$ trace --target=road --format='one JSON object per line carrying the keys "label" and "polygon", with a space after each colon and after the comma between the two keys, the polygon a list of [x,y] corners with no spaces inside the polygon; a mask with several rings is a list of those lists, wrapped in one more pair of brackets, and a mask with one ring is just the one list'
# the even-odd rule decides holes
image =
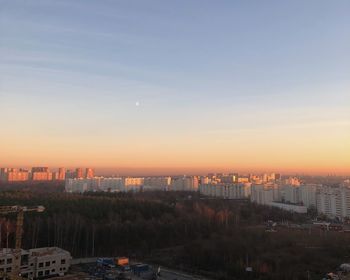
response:
{"label": "road", "polygon": [[159,277],[157,278],[160,280],[208,280],[208,279],[198,276],[196,276],[184,273],[177,271],[161,268],[161,272]]}

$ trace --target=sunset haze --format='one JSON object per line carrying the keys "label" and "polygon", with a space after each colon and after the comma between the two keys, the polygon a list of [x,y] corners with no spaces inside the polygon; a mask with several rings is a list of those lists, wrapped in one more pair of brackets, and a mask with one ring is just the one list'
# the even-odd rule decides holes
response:
{"label": "sunset haze", "polygon": [[214,1],[161,1],[101,1],[71,0],[53,1],[1,1],[0,18],[0,117],[3,121],[0,132],[0,165],[13,166],[92,166],[98,170],[145,173],[194,173],[214,171],[255,171],[300,172],[314,174],[350,174],[350,1]]}

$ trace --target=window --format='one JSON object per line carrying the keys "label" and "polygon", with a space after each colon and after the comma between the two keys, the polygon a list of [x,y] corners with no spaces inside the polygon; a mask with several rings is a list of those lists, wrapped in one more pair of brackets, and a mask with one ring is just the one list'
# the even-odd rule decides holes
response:
{"label": "window", "polygon": [[48,267],[46,266],[50,266],[50,261],[46,261],[48,262],[45,262],[45,266]]}
{"label": "window", "polygon": [[6,272],[11,272],[11,267],[7,267],[6,270]]}
{"label": "window", "polygon": [[45,270],[45,275],[49,275],[50,271],[49,270]]}
{"label": "window", "polygon": [[38,276],[43,276],[43,271],[39,271],[38,274]]}
{"label": "window", "polygon": [[8,258],[7,260],[7,264],[11,264],[12,262],[12,258]]}
{"label": "window", "polygon": [[33,266],[34,264],[35,263],[30,263],[30,266]]}
{"label": "window", "polygon": [[55,264],[57,262],[54,260],[53,259],[52,264]]}
{"label": "window", "polygon": [[27,266],[29,261],[29,255],[25,255],[27,254],[21,256],[21,266]]}
{"label": "window", "polygon": [[42,266],[43,268],[43,262],[40,262],[38,266],[41,268]]}
{"label": "window", "polygon": [[4,265],[5,263],[5,259],[0,259],[0,265]]}
{"label": "window", "polygon": [[65,259],[61,259],[61,264],[65,264],[66,262],[66,260]]}
{"label": "window", "polygon": [[51,272],[54,273],[55,271],[55,269],[52,269]]}

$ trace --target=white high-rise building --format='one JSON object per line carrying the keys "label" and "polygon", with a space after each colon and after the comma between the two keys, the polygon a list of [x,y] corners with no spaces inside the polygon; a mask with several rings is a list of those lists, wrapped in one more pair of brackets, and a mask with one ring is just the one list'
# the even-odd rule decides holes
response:
{"label": "white high-rise building", "polygon": [[331,218],[339,218],[350,217],[350,189],[346,187],[332,187],[324,186],[318,188],[316,194],[316,203],[317,211],[326,215]]}
{"label": "white high-rise building", "polygon": [[65,190],[66,192],[70,192],[72,193],[77,192],[81,193],[89,191],[109,191],[113,192],[120,191],[125,191],[122,178],[115,178],[93,177],[95,178],[87,179],[80,178],[70,179],[66,179],[65,186]]}
{"label": "white high-rise building", "polygon": [[168,189],[171,184],[171,177],[147,177],[145,178],[144,179],[144,184],[143,186],[144,190],[168,190]]}
{"label": "white high-rise building", "polygon": [[249,197],[251,196],[251,189],[252,183],[244,183],[243,186],[244,197],[248,198]]}
{"label": "white high-rise building", "polygon": [[202,176],[201,178],[200,176],[200,183],[203,185],[209,185],[207,184],[211,183],[211,179],[210,178],[206,176]]}
{"label": "white high-rise building", "polygon": [[284,200],[284,201],[289,203],[296,204],[300,203],[299,190],[299,186],[291,185],[283,185],[281,189],[282,191],[282,197]]}
{"label": "white high-rise building", "polygon": [[252,185],[251,190],[251,201],[254,202],[258,204],[266,205],[270,205],[274,200],[274,189],[272,188],[267,188],[263,185]]}
{"label": "white high-rise building", "polygon": [[312,207],[316,207],[316,191],[318,186],[315,184],[304,184],[299,187],[299,198],[301,203],[308,208]]}
{"label": "white high-rise building", "polygon": [[197,191],[199,186],[198,177],[194,176],[182,176],[184,177],[173,178],[170,190],[177,191]]}
{"label": "white high-rise building", "polygon": [[229,199],[239,199],[248,198],[250,195],[250,184],[226,184],[221,183],[217,184],[206,184],[200,185],[199,190],[200,193],[204,195],[209,196],[220,198]]}

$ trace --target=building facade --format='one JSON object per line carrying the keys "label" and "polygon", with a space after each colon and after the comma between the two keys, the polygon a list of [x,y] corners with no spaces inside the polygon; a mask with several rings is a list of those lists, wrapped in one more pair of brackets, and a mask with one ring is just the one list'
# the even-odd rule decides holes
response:
{"label": "building facade", "polygon": [[94,176],[94,169],[90,168],[86,168],[85,177],[85,178],[89,179],[94,178],[95,174]]}
{"label": "building facade", "polygon": [[50,171],[48,167],[33,167],[31,173],[31,177],[33,181],[49,181],[53,179],[53,175],[51,171]]}
{"label": "building facade", "polygon": [[[39,248],[27,250],[21,250],[21,260],[20,273],[23,278],[36,279],[46,277],[58,276],[62,276],[69,271],[70,264],[71,260],[71,256],[69,252],[57,247],[46,247],[44,248]],[[13,273],[14,269],[15,261],[15,257],[14,250],[9,248],[3,248],[0,252],[0,272],[5,275]]]}
{"label": "building facade", "polygon": [[0,173],[0,180],[2,181],[11,182],[15,182],[28,181],[30,176],[30,174],[28,170],[13,168],[1,168]]}
{"label": "building facade", "polygon": [[316,203],[317,211],[331,218],[337,218],[342,219],[346,217],[350,217],[350,189],[344,186],[336,187],[323,186],[318,188],[316,194]]}

